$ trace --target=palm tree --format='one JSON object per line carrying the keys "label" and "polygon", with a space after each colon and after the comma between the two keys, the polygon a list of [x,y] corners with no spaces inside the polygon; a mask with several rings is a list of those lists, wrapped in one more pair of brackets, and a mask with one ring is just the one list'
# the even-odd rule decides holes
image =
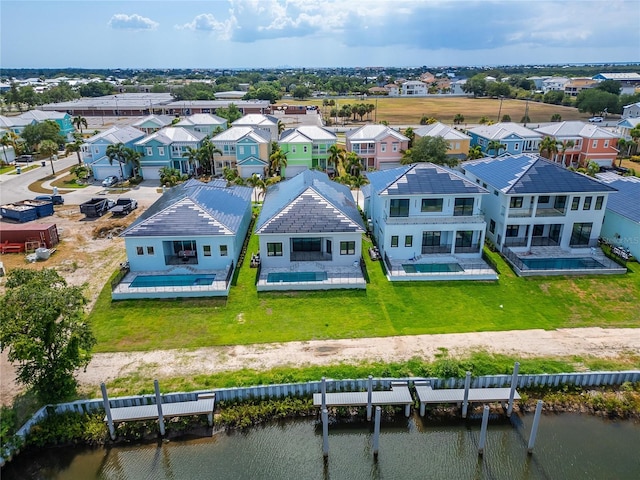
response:
{"label": "palm tree", "polygon": [[[8,134],[9,133],[5,133],[0,139],[0,145],[2,146],[4,157],[4,163],[7,164],[9,163],[8,160],[6,152],[6,147],[8,146],[12,146],[12,143]],[[15,154],[15,150],[14,148],[14,152]]]}
{"label": "palm tree", "polygon": [[492,140],[488,143],[487,148],[487,152],[489,152],[494,151],[495,153],[494,157],[496,157],[500,154],[500,150],[505,149],[506,151],[507,146],[503,144],[498,140]]}
{"label": "palm tree", "polygon": [[[555,154],[557,154],[558,150],[557,141],[553,138],[549,136],[545,136],[539,145],[539,149],[540,155],[544,156],[545,158],[552,159]],[[546,152],[546,155],[543,154]]]}
{"label": "palm tree", "polygon": [[14,153],[16,156],[21,153],[19,146],[19,142],[20,138],[17,134],[11,131],[9,131],[4,133],[0,140],[0,144],[2,145],[5,158],[5,162],[8,163],[6,152],[6,147],[9,146],[13,147]]}
{"label": "palm tree", "polygon": [[361,160],[355,152],[348,152],[345,159],[345,167],[344,165],[345,172],[353,176],[359,175],[362,168],[363,168]]}
{"label": "palm tree", "polygon": [[279,119],[277,124],[278,132],[278,138],[286,128],[286,127],[285,123],[280,120]]}
{"label": "palm tree", "polygon": [[562,164],[566,167],[566,160],[565,156],[566,150],[573,147],[576,143],[572,140],[566,140],[561,143]]}
{"label": "palm tree", "polygon": [[140,167],[140,160],[144,155],[143,153],[131,148],[125,148],[125,163],[132,165],[133,176],[137,178]]}
{"label": "palm tree", "polygon": [[182,157],[187,158],[189,166],[189,172],[195,171],[196,166],[198,162],[199,156],[199,151],[189,146],[187,146],[185,150],[182,154]]}
{"label": "palm tree", "polygon": [[113,161],[115,160],[118,162],[120,170],[120,178],[124,179],[123,165],[126,161],[126,146],[122,143],[115,144],[107,145],[106,154],[110,165],[113,165]]}
{"label": "palm tree", "polygon": [[333,166],[337,172],[339,164],[343,163],[346,156],[346,151],[342,148],[335,144],[334,144],[329,147],[328,151],[329,155],[327,158],[327,166]]}
{"label": "palm tree", "polygon": [[461,113],[460,115],[459,113],[454,116],[453,123],[457,125],[464,123],[465,118]]}
{"label": "palm tree", "polygon": [[58,145],[51,140],[43,140],[39,146],[39,152],[44,155],[49,157],[50,165],[51,165],[52,175],[55,175],[55,172],[53,164],[53,155],[57,153],[58,149]]}
{"label": "palm tree", "polygon": [[351,187],[357,190],[356,203],[358,206],[359,204],[359,200],[360,188],[365,185],[369,183],[367,179],[363,176],[361,175],[357,175],[355,176],[351,176],[350,183]]}
{"label": "palm tree", "polygon": [[252,176],[246,179],[246,184],[254,189],[252,193],[256,195],[256,204],[259,198],[257,191],[257,189],[263,190],[264,186],[264,181],[260,176],[255,173]]}
{"label": "palm tree", "polygon": [[80,154],[81,149],[83,142],[79,140],[74,141],[76,142],[67,143],[65,147],[65,154],[68,155],[72,153],[76,153],[78,161],[78,165],[82,165],[82,160]]}
{"label": "palm tree", "polygon": [[271,176],[275,175],[280,176],[282,168],[286,168],[287,164],[287,156],[285,152],[276,145],[274,145],[274,149],[273,153],[269,156],[269,172]]}
{"label": "palm tree", "polygon": [[483,158],[484,155],[481,146],[477,145],[476,146],[470,147],[469,151],[467,155],[467,159],[470,160],[478,159]]}
{"label": "palm tree", "polygon": [[84,128],[88,128],[88,124],[86,118],[82,117],[81,115],[77,115],[73,120],[72,122],[75,127],[80,130],[80,133],[84,132],[82,127],[84,126]]}
{"label": "palm tree", "polygon": [[210,165],[210,169],[211,177],[215,177],[215,173],[214,156],[217,154],[221,156],[223,155],[223,152],[214,145],[209,137],[206,137],[203,141],[199,150],[202,159],[208,161]]}
{"label": "palm tree", "polygon": [[408,144],[408,148],[410,149],[415,139],[415,133],[412,127],[407,127],[404,133],[404,134],[409,140]]}

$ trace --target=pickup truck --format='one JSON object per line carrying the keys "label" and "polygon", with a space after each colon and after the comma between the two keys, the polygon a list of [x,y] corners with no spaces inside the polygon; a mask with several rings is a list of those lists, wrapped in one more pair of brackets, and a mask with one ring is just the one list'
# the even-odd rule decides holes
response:
{"label": "pickup truck", "polygon": [[121,198],[117,200],[115,205],[110,209],[111,213],[115,216],[124,216],[128,214],[132,211],[137,208],[137,200],[130,198]]}
{"label": "pickup truck", "polygon": [[109,202],[107,198],[93,198],[86,202],[85,202],[80,205],[80,212],[84,214],[87,217],[100,217],[109,211]]}

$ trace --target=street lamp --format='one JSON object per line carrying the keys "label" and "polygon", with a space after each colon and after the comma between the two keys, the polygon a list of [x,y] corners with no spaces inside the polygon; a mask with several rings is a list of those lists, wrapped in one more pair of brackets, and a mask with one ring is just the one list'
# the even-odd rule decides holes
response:
{"label": "street lamp", "polygon": [[502,104],[504,97],[503,95],[500,95],[500,104],[499,109],[497,122],[500,122],[502,106]]}

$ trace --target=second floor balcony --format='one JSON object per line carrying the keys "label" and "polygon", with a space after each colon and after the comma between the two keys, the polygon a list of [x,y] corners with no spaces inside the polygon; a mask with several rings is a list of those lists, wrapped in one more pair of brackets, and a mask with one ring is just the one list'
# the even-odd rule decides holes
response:
{"label": "second floor balcony", "polygon": [[456,224],[481,224],[485,223],[484,217],[480,215],[457,216],[449,215],[420,215],[398,216],[391,216],[387,213],[385,213],[384,218],[385,223],[389,225],[421,225]]}

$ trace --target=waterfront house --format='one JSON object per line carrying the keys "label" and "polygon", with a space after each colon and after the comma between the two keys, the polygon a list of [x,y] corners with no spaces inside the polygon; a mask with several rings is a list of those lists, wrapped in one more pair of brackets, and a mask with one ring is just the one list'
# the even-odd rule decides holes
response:
{"label": "waterfront house", "polygon": [[191,174],[197,171],[198,163],[192,164],[183,155],[189,148],[196,150],[200,147],[206,134],[188,130],[182,127],[166,127],[134,143],[136,148],[143,154],[140,163],[140,171],[143,178],[148,180],[153,179],[160,180],[160,168],[167,167],[177,169],[182,174]]}
{"label": "waterfront house", "polygon": [[430,163],[417,163],[396,168],[366,174],[370,184],[363,188],[365,211],[369,226],[387,270],[387,277],[391,280],[432,280],[497,279],[497,274],[482,259],[486,222],[481,213],[481,199],[488,194],[486,189],[450,169]]}
{"label": "waterfront house", "polygon": [[[471,136],[470,146],[480,146],[483,152],[488,156],[497,156],[505,153],[515,155],[532,152],[537,153],[539,149],[539,145],[543,137],[543,135],[533,130],[512,122],[504,122],[491,125],[482,125],[470,129],[466,132]],[[493,146],[498,144],[502,146],[498,149]]]}
{"label": "waterfront house", "polygon": [[482,210],[488,225],[487,238],[511,263],[519,275],[548,274],[603,273],[620,272],[619,268],[606,259],[598,247],[598,241],[609,194],[615,193],[616,189],[584,174],[571,171],[536,154],[522,154],[515,156],[507,156],[469,161],[461,165],[462,172],[472,181],[489,190],[490,194],[482,198]]}
{"label": "waterfront house", "polygon": [[227,181],[219,180],[205,183],[192,179],[167,191],[120,235],[124,238],[129,272],[112,292],[113,299],[137,298],[160,298],[210,296],[225,296],[229,293],[230,280],[237,265],[251,220],[251,187],[227,186]]}
{"label": "waterfront house", "polygon": [[278,121],[276,117],[270,115],[258,114],[248,114],[233,122],[231,126],[240,127],[249,127],[258,130],[263,130],[269,134],[268,139],[273,142],[277,141],[279,136],[278,125]]}
{"label": "waterfront house", "polygon": [[429,125],[421,126],[414,129],[415,139],[426,137],[441,137],[446,140],[449,146],[447,153],[448,156],[458,159],[462,159],[466,158],[470,148],[471,137],[460,131],[438,122]]}
{"label": "waterfront house", "polygon": [[259,255],[261,269],[257,286],[258,290],[308,290],[353,288],[364,289],[366,285],[361,265],[361,241],[365,228],[361,217],[348,187],[330,180],[325,173],[314,170],[305,170],[294,177],[270,186],[267,191],[263,207],[256,223],[255,232],[259,237],[260,250]]}
{"label": "waterfront house", "polygon": [[114,176],[128,178],[133,174],[133,165],[128,163],[122,165],[122,172],[118,160],[110,162],[106,154],[107,148],[111,145],[122,144],[128,148],[134,148],[135,142],[143,138],[146,135],[138,129],[131,126],[120,127],[114,126],[85,140],[81,147],[81,156],[84,163],[88,165],[91,170],[95,180],[102,180],[109,176]]}
{"label": "waterfront house", "polygon": [[318,169],[325,170],[327,167],[327,159],[329,156],[329,148],[337,143],[337,136],[333,132],[317,126],[302,126],[295,129],[284,130],[280,138],[279,144],[282,150],[287,156],[287,165],[283,170],[283,176],[290,178],[307,169]]}
{"label": "waterfront house", "polygon": [[397,131],[387,126],[383,125],[368,124],[356,129],[346,132],[346,150],[357,154],[360,159],[365,170],[373,169],[380,170],[396,167],[400,165],[402,157],[402,152],[408,149],[409,139]]}
{"label": "waterfront house", "polygon": [[237,169],[240,176],[244,178],[250,178],[254,173],[262,176],[268,166],[270,150],[270,133],[262,129],[254,129],[250,127],[242,127],[234,126],[212,137],[211,141],[223,155],[215,155],[215,165],[217,173],[221,173],[224,168]]}

